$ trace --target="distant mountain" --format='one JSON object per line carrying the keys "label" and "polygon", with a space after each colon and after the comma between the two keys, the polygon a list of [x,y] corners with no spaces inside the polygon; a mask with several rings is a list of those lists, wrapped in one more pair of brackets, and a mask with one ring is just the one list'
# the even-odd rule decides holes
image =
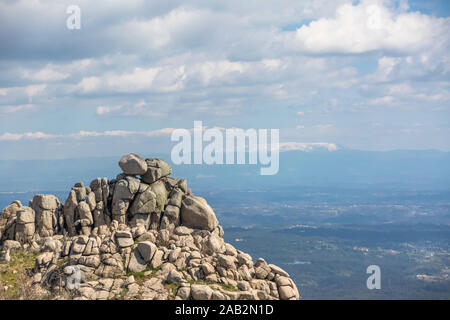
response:
{"label": "distant mountain", "polygon": [[[173,165],[168,154],[149,154],[145,156],[163,158],[171,164],[175,175],[189,179],[190,186],[198,190],[210,190],[212,185],[218,191],[227,189],[240,190],[262,190],[286,188],[299,186],[349,188],[404,189],[421,190],[450,189],[450,153],[431,150],[410,150],[379,152],[340,149],[336,151],[289,151],[280,153],[279,173],[272,176],[260,176],[258,165]],[[58,160],[0,160],[0,192],[18,192],[40,190],[67,190],[77,181],[89,182],[96,177],[101,176],[112,178],[117,174],[117,157],[101,157]]]}

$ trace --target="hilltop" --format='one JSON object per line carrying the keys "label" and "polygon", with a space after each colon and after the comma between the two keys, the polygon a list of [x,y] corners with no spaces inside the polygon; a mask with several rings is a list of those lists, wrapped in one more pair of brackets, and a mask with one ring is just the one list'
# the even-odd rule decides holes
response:
{"label": "hilltop", "polygon": [[300,299],[297,287],[286,271],[260,258],[254,261],[251,256],[235,248],[223,240],[223,230],[214,212],[205,199],[194,195],[188,187],[186,180],[170,177],[173,168],[160,158],[143,158],[135,154],[127,154],[120,159],[119,164],[122,171],[115,179],[96,178],[86,187],[83,182],[77,182],[70,190],[64,204],[53,194],[36,194],[26,207],[19,201],[14,201],[0,213],[0,298],[45,299],[191,299],[195,300],[264,299]]}

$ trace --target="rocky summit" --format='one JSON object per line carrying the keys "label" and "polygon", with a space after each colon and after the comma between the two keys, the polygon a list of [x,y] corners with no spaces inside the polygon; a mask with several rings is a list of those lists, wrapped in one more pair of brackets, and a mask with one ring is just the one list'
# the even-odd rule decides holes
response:
{"label": "rocky summit", "polygon": [[164,160],[153,158],[145,159],[135,154],[127,154],[120,159],[119,166],[123,172],[114,179],[96,178],[88,186],[80,182],[76,183],[69,192],[64,204],[55,196],[50,194],[36,194],[26,207],[16,200],[2,210],[0,218],[0,298],[77,299],[157,299],[196,300],[273,299],[294,300],[300,298],[297,288],[287,272],[261,258],[254,261],[251,256],[235,248],[223,240],[223,231],[213,210],[204,198],[193,195],[188,189],[186,180],[170,177],[173,169]]}

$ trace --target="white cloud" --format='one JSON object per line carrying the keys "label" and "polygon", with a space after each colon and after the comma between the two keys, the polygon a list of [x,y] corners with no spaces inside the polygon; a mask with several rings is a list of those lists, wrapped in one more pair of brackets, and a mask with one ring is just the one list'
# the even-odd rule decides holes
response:
{"label": "white cloud", "polygon": [[389,50],[401,52],[410,52],[428,48],[446,37],[450,22],[450,19],[436,18],[417,12],[394,12],[384,5],[385,1],[367,0],[355,5],[345,4],[337,9],[335,17],[331,18],[321,18],[299,28],[289,38],[291,47],[304,51],[318,53],[330,52],[345,53],[362,53],[377,50]]}
{"label": "white cloud", "polygon": [[31,80],[44,82],[53,81],[58,81],[63,80],[69,77],[71,75],[70,74],[57,71],[51,66],[50,65],[34,73],[24,69],[22,77],[26,79],[30,79]]}
{"label": "white cloud", "polygon": [[132,131],[124,130],[109,130],[101,132],[93,131],[81,131],[77,133],[71,134],[65,137],[75,138],[78,139],[82,138],[99,137],[126,137],[136,135],[143,135],[147,133],[145,132]]}
{"label": "white cloud", "polygon": [[20,105],[19,101],[25,97],[27,97],[30,105],[32,100],[35,96],[39,96],[43,94],[47,88],[47,84],[38,84],[34,85],[21,86],[5,88],[0,88],[0,99],[1,97],[0,104]]}
{"label": "white cloud", "polygon": [[279,68],[282,64],[281,60],[279,59],[263,59],[262,61],[263,65],[270,69],[274,70]]}
{"label": "white cloud", "polygon": [[5,133],[1,135],[0,136],[0,141],[16,141],[24,139],[49,139],[58,137],[58,135],[49,134],[41,132],[37,132],[14,133]]}
{"label": "white cloud", "polygon": [[394,101],[394,97],[390,96],[382,96],[384,97],[380,97],[368,100],[368,104],[375,105],[391,105]]}
{"label": "white cloud", "polygon": [[405,83],[401,83],[399,84],[395,84],[389,87],[389,93],[396,95],[400,95],[411,94],[413,91],[413,89],[409,84]]}
{"label": "white cloud", "polygon": [[121,34],[122,36],[133,35],[133,37],[129,37],[124,40],[147,48],[148,49],[161,49],[170,45],[178,41],[183,41],[183,36],[188,37],[189,33],[193,33],[200,38],[205,28],[213,29],[214,23],[214,13],[207,9],[197,9],[182,7],[177,7],[165,15],[154,17],[150,19],[133,19],[111,29],[111,32]]}
{"label": "white cloud", "polygon": [[129,104],[109,106],[100,106],[96,108],[97,115],[102,116],[112,116],[129,117],[144,116],[155,117],[159,117],[167,115],[167,112],[154,110],[154,103],[149,103],[144,100],[140,100],[133,104]]}
{"label": "white cloud", "polygon": [[45,84],[41,84],[39,85],[30,85],[26,87],[25,88],[25,93],[28,97],[29,102],[31,102],[33,97],[40,94],[46,89],[47,85]]}
{"label": "white cloud", "polygon": [[99,88],[100,88],[101,80],[97,77],[86,77],[85,79],[84,77],[78,85],[78,88],[82,90],[80,91],[87,93],[95,91]]}
{"label": "white cloud", "polygon": [[[206,88],[213,85],[234,84],[239,85],[238,81],[246,77],[257,79],[259,81],[271,81],[267,78],[261,78],[261,74],[265,74],[269,75],[275,66],[280,67],[280,63],[273,62],[269,63],[265,60],[253,62],[238,62],[226,60],[209,60],[205,61],[183,64],[178,64],[178,60],[170,64],[147,68],[137,67],[130,71],[122,73],[108,72],[102,75],[85,77],[76,85],[76,89],[83,93],[104,92],[124,93],[155,92],[169,93],[182,90],[189,86]],[[108,108],[102,108],[100,112],[106,112]],[[281,92],[274,92],[275,95]],[[312,59],[307,62],[311,63]]]}
{"label": "white cloud", "polygon": [[155,136],[159,136],[166,135],[168,136],[172,134],[173,130],[175,130],[175,128],[165,128],[158,130],[154,130],[146,133],[146,135],[151,137]]}
{"label": "white cloud", "polygon": [[449,101],[450,99],[450,91],[446,90],[442,90],[442,91],[436,93],[428,94],[422,93],[414,94],[413,97],[421,100],[432,101]]}
{"label": "white cloud", "polygon": [[80,131],[76,133],[66,134],[51,134],[38,131],[38,132],[10,133],[8,132],[0,135],[0,141],[16,141],[24,139],[68,139],[72,138],[76,139],[98,137],[122,137],[137,136],[150,137],[165,136],[169,136],[175,128],[164,128],[148,131],[140,131],[118,130],[94,131]]}
{"label": "white cloud", "polygon": [[245,72],[246,68],[245,64],[240,62],[231,62],[226,60],[224,61],[210,61],[203,63],[196,64],[193,68],[192,72],[194,75],[198,74],[203,83],[206,85],[210,84],[213,80],[218,79],[224,78],[233,73],[241,74]]}
{"label": "white cloud", "polygon": [[14,105],[0,106],[0,115],[3,114],[11,114],[19,112],[24,111],[32,110],[37,108],[37,106],[33,104],[25,104],[21,105]]}
{"label": "white cloud", "polygon": [[114,112],[122,109],[124,107],[120,105],[118,106],[101,106],[97,107],[96,112],[99,115],[104,115],[109,114],[112,112]]}
{"label": "white cloud", "polygon": [[288,151],[298,150],[299,151],[304,151],[309,152],[317,150],[324,149],[328,151],[334,151],[338,150],[338,148],[336,144],[332,143],[320,142],[314,143],[292,142],[282,142],[279,144],[280,150],[281,152]]}
{"label": "white cloud", "polygon": [[[0,33],[5,49],[0,51],[0,111],[3,132],[23,132],[36,128],[35,123],[49,124],[53,132],[65,132],[65,120],[70,119],[74,132],[91,127],[96,131],[81,131],[72,135],[56,135],[58,139],[79,137],[77,144],[82,145],[97,137],[132,137],[142,142],[165,132],[147,131],[146,122],[137,119],[144,116],[150,124],[166,122],[165,126],[190,126],[196,118],[222,126],[257,127],[263,123],[273,123],[294,133],[284,141],[336,141],[345,145],[366,145],[368,138],[361,138],[365,127],[359,120],[373,119],[377,123],[400,125],[423,121],[428,129],[448,118],[450,58],[449,51],[449,19],[409,11],[406,5],[395,0],[336,1],[320,0],[241,1],[233,0],[217,2],[197,0],[186,3],[178,0],[167,2],[132,0],[125,2],[79,0],[86,19],[81,32],[68,34],[61,19],[65,4],[51,4],[46,1],[0,1]],[[325,126],[314,126],[314,122],[299,122],[304,116]],[[10,121],[23,113],[23,121]],[[40,109],[29,118],[26,112]],[[46,20],[45,32],[39,29]],[[349,128],[343,135],[344,126]]]}

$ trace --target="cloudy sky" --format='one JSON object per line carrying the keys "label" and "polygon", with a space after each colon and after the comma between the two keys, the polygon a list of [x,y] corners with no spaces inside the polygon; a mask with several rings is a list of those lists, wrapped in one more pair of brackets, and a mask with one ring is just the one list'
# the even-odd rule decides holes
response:
{"label": "cloudy sky", "polygon": [[[280,128],[280,140],[287,149],[310,149],[334,146],[361,150],[434,149],[450,151],[450,5],[448,1],[403,1],[248,0],[188,1],[98,0],[94,1],[0,0],[0,159],[27,159],[117,155],[126,152],[146,153],[167,151],[174,143],[170,141],[171,128],[192,128],[194,120],[202,120],[207,127]],[[81,29],[72,31],[66,27],[66,8],[77,4],[81,10]]]}

